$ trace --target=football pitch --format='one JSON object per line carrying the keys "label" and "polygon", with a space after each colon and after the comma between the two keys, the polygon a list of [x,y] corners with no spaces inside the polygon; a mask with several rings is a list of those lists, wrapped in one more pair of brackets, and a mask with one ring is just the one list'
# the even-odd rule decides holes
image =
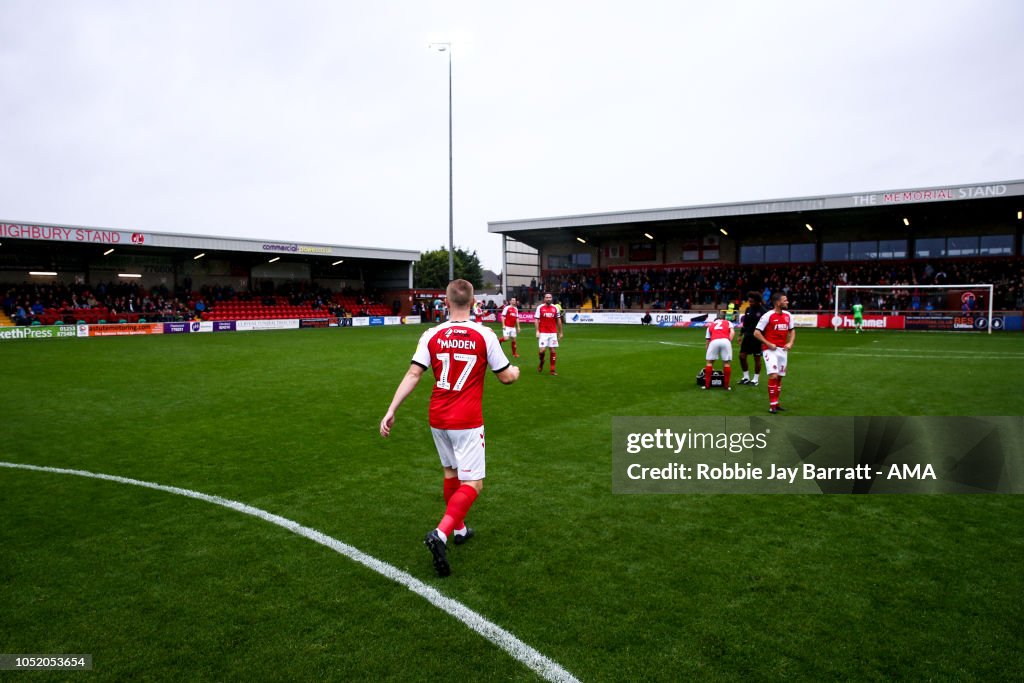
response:
{"label": "football pitch", "polygon": [[[782,396],[786,415],[767,416],[767,388],[741,386],[735,361],[732,392],[698,390],[694,377],[703,365],[703,330],[568,326],[559,354],[557,377],[536,373],[536,340],[525,328],[520,345],[522,378],[510,387],[488,378],[484,399],[489,476],[468,520],[478,536],[450,552],[452,577],[436,579],[422,538],[443,513],[440,470],[426,419],[428,377],[400,409],[391,439],[380,439],[377,427],[425,326],[15,342],[0,345],[4,368],[0,461],[118,476],[236,501],[320,532],[385,563],[482,616],[584,681],[773,680],[1020,680],[1024,657],[1024,497],[1011,495],[612,495],[612,416],[756,415],[783,421],[791,415],[1020,415],[1024,406],[1024,337],[1018,334],[798,331]],[[538,680],[537,672],[412,590],[331,549],[256,516],[165,491],[55,472],[0,467],[0,653],[90,654],[99,680]],[[36,673],[42,680],[68,680],[68,672]]]}

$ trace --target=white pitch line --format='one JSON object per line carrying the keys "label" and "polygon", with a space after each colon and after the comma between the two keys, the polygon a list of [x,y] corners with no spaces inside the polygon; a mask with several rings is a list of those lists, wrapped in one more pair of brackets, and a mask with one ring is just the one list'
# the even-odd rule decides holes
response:
{"label": "white pitch line", "polygon": [[217,505],[264,520],[331,549],[404,586],[436,607],[460,620],[470,628],[549,681],[571,683],[580,683],[571,673],[512,634],[456,600],[447,597],[411,575],[321,532],[293,521],[243,503],[186,489],[112,475],[79,470],[65,469],[0,461],[0,467],[78,476],[137,486],[179,495]]}
{"label": "white pitch line", "polygon": [[981,361],[985,362],[1014,360],[1021,357],[1014,355],[997,355],[989,356],[967,355],[957,355],[944,352],[936,352],[931,354],[917,353],[900,353],[896,354],[890,353],[864,353],[829,351],[821,351],[820,354],[815,352],[807,355],[860,357],[867,358],[886,358],[891,360],[912,359],[927,359],[934,360],[940,357],[944,360]]}
{"label": "white pitch line", "polygon": [[[915,353],[896,349],[886,353],[862,353],[824,350],[820,352],[812,352],[806,355],[839,356],[845,356],[871,358],[888,358],[893,360],[906,359],[936,359],[937,354],[926,355],[920,351]],[[943,352],[942,357],[946,359],[982,361],[1003,361],[1024,358],[1024,355],[1014,353],[982,352],[980,354],[958,355]],[[691,348],[703,348],[697,344],[663,341],[655,342],[662,345]]]}

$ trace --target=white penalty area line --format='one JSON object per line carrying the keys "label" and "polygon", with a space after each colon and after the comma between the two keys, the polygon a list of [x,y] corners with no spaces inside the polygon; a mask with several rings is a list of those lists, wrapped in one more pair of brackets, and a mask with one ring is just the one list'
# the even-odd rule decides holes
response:
{"label": "white penalty area line", "polygon": [[669,341],[659,341],[656,343],[663,345],[680,347],[695,348],[704,348],[699,345],[700,344],[694,343],[668,342]]}
{"label": "white penalty area line", "polygon": [[107,474],[0,461],[0,467],[83,477],[142,487],[174,494],[210,503],[264,520],[331,549],[401,585],[420,596],[439,609],[451,615],[547,680],[555,682],[578,683],[578,679],[555,662],[510,633],[459,602],[447,597],[411,575],[334,538],[293,521],[243,503],[191,490]]}

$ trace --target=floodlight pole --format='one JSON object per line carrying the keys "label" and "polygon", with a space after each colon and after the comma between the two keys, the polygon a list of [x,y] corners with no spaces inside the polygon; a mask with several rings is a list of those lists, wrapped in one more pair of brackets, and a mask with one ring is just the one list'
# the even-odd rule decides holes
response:
{"label": "floodlight pole", "polygon": [[452,110],[452,71],[451,50],[449,45],[448,55],[449,77],[449,281],[454,280],[454,256],[453,233],[453,141]]}
{"label": "floodlight pole", "polygon": [[431,43],[430,47],[441,52],[448,52],[448,131],[449,153],[449,246],[448,252],[449,268],[449,282],[454,279],[453,208],[453,151],[452,98],[452,73],[451,42]]}

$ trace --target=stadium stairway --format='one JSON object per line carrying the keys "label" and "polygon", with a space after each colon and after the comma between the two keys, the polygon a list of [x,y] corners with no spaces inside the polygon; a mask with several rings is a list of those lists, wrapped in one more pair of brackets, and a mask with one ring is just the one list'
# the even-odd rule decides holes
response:
{"label": "stadium stairway", "polygon": [[0,327],[14,327],[14,322],[2,311],[0,311]]}

